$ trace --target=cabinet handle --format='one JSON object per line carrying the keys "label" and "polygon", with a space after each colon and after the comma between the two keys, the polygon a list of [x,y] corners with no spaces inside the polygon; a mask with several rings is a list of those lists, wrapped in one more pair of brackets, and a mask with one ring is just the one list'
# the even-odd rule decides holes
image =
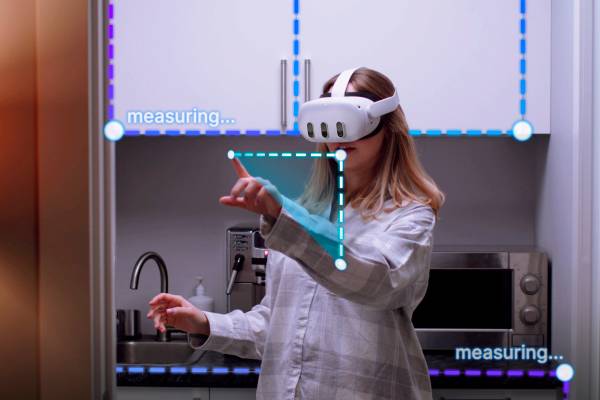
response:
{"label": "cabinet handle", "polygon": [[281,125],[284,132],[287,128],[287,59],[281,59],[280,66],[281,103]]}
{"label": "cabinet handle", "polygon": [[311,69],[310,71],[311,64],[311,60],[309,59],[305,59],[304,62],[304,84],[305,102],[310,101],[311,97],[310,91],[311,83],[310,85],[311,73]]}

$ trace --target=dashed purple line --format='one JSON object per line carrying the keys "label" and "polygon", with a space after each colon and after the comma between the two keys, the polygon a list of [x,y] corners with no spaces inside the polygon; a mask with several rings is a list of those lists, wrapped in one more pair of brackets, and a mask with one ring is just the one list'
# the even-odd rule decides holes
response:
{"label": "dashed purple line", "polygon": [[532,370],[528,371],[528,376],[533,377],[544,377],[545,375],[545,371],[539,370]]}
{"label": "dashed purple line", "polygon": [[447,376],[459,376],[460,374],[460,370],[454,369],[448,369],[444,370],[444,375]]}
{"label": "dashed purple line", "polygon": [[114,97],[115,93],[113,81],[114,79],[114,68],[113,61],[115,53],[113,42],[114,38],[114,25],[113,21],[114,17],[114,4],[110,1],[107,7],[108,22],[107,29],[107,47],[108,63],[106,72],[107,74],[107,95],[108,99],[107,114],[107,119],[110,120],[114,119]]}

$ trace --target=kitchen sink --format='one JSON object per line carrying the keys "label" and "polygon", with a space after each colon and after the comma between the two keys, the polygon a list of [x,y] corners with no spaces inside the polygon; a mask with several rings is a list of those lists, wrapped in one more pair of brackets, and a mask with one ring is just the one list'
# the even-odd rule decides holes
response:
{"label": "kitchen sink", "polygon": [[192,349],[188,344],[187,340],[179,338],[166,342],[162,342],[156,341],[154,336],[145,336],[138,340],[126,340],[117,342],[117,364],[153,364],[151,365],[163,364],[183,365],[196,363],[206,351],[196,350]]}

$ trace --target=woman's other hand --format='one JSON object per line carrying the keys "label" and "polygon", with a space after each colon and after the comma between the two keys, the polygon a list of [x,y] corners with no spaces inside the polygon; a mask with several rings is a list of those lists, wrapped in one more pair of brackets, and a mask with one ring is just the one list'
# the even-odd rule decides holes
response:
{"label": "woman's other hand", "polygon": [[166,331],[165,325],[171,326],[189,333],[209,335],[210,331],[209,323],[205,313],[197,308],[186,300],[181,296],[167,293],[160,293],[149,302],[150,308],[146,318],[153,319],[154,323],[154,327],[162,332]]}
{"label": "woman's other hand", "polygon": [[220,203],[225,205],[243,208],[256,213],[271,217],[275,219],[278,217],[281,210],[281,202],[277,200],[276,191],[273,185],[269,185],[269,182],[261,178],[252,177],[237,158],[233,158],[232,162],[238,178],[237,182],[233,186],[229,196],[224,196],[219,199]]}

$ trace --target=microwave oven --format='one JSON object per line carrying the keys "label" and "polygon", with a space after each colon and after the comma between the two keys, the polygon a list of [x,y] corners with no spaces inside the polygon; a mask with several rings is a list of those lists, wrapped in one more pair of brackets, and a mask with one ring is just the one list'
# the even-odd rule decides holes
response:
{"label": "microwave oven", "polygon": [[550,268],[547,255],[542,252],[533,251],[467,252],[433,250],[431,260],[428,288],[424,298],[413,313],[412,320],[423,350],[453,350],[457,347],[508,347],[512,346],[545,347],[550,350],[549,317],[550,296],[549,275]]}

